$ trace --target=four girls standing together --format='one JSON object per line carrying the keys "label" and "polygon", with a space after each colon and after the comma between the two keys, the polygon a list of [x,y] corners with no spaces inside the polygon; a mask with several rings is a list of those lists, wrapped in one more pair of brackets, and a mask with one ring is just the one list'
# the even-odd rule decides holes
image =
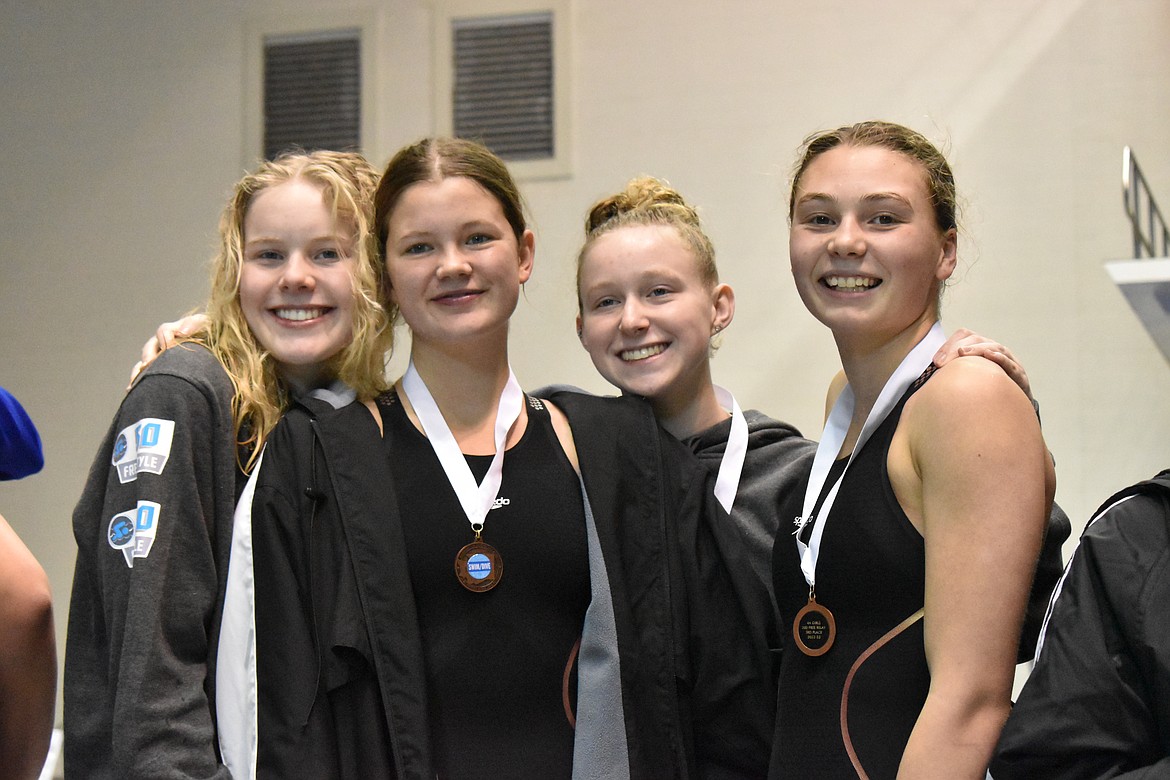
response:
{"label": "four girls standing together", "polygon": [[[284,156],[242,180],[225,214],[205,332],[164,354],[134,384],[98,456],[74,521],[79,550],[66,664],[67,773],[80,777],[936,777],[983,777],[1010,704],[1011,680],[1055,482],[1021,369],[1005,349],[972,336],[943,344],[938,303],[957,254],[954,180],[944,158],[918,133],[876,121],[810,137],[794,177],[790,206],[792,272],[804,305],[833,332],[844,370],[830,388],[828,421],[819,446],[713,385],[709,359],[735,308],[694,208],[662,182],[641,178],[591,209],[578,262],[578,335],[600,373],[623,393],[602,399],[561,387],[525,394],[508,365],[509,322],[537,253],[516,185],[503,163],[478,143],[431,138],[401,149],[378,180],[359,157],[321,152]],[[396,316],[410,328],[407,374],[386,387],[382,361]]]}

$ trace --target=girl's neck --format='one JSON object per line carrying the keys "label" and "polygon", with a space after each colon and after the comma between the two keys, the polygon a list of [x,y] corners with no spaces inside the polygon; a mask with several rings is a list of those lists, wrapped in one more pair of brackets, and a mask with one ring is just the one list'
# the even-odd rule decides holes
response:
{"label": "girl's neck", "polygon": [[717,400],[714,387],[708,374],[695,390],[678,393],[651,401],[655,416],[661,426],[676,438],[684,439],[697,434],[728,418],[730,414],[721,407]]}
{"label": "girl's neck", "polygon": [[334,381],[335,377],[321,366],[303,367],[282,367],[277,371],[287,387],[291,397],[298,398],[316,389],[330,385]]}
{"label": "girl's neck", "polygon": [[937,318],[936,313],[928,312],[908,327],[885,341],[853,341],[835,334],[843,369],[854,395],[855,403],[848,436],[842,451],[850,451],[855,440],[886,383],[906,356],[929,332]]}
{"label": "girl's neck", "polygon": [[[450,352],[417,343],[412,346],[411,359],[464,454],[492,454],[494,450],[494,427],[501,395],[510,375],[506,345],[501,350],[476,352],[465,350]],[[509,445],[518,440],[523,431],[527,412],[522,409],[520,418],[509,433]],[[418,422],[412,407],[408,404],[408,413],[417,426]]]}

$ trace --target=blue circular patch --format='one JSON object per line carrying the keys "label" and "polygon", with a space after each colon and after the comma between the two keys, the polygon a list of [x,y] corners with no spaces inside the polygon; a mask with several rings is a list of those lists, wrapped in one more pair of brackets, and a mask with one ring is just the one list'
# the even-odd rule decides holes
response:
{"label": "blue circular patch", "polygon": [[126,547],[133,541],[134,535],[134,525],[131,519],[121,516],[116,516],[110,523],[108,536],[110,545],[116,549],[120,549]]}
{"label": "blue circular patch", "polygon": [[125,435],[120,435],[116,441],[113,451],[114,461],[115,462],[119,461],[125,454],[127,450],[127,440]]}
{"label": "blue circular patch", "polygon": [[467,562],[467,570],[469,575],[478,580],[481,580],[491,575],[492,565],[491,560],[486,556],[480,553],[476,553],[469,558]]}

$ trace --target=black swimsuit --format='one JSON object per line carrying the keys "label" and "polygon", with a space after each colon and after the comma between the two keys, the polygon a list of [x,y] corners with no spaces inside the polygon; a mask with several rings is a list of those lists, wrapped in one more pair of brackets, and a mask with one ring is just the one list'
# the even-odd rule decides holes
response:
{"label": "black swimsuit", "polygon": [[814,777],[827,779],[860,777],[859,766],[871,780],[895,777],[906,744],[927,696],[930,680],[924,652],[922,611],[925,591],[925,551],[923,537],[909,521],[892,490],[886,464],[888,451],[906,401],[925,380],[913,384],[855,457],[847,471],[823,532],[816,572],[816,601],[834,613],[837,633],[835,643],[822,657],[805,656],[794,644],[791,626],[796,612],[808,602],[809,589],[800,567],[800,556],[788,522],[802,511],[803,490],[791,498],[781,512],[783,531],[777,536],[773,560],[774,586],[781,619],[783,649],[778,690],[778,706],[770,778]]}
{"label": "black swimsuit", "polygon": [[[503,577],[493,590],[477,594],[464,588],[455,577],[454,562],[459,550],[474,539],[473,531],[428,440],[410,422],[400,402],[382,406],[387,426],[393,426],[394,449],[385,449],[397,490],[409,568],[422,635],[435,766],[441,778],[526,777],[571,777],[577,645],[590,595],[589,563],[580,483],[554,432],[548,411],[538,399],[528,398],[528,425],[522,438],[505,453],[502,487],[483,527],[482,540],[496,549],[503,562]],[[486,473],[492,456],[464,456],[478,482]]]}

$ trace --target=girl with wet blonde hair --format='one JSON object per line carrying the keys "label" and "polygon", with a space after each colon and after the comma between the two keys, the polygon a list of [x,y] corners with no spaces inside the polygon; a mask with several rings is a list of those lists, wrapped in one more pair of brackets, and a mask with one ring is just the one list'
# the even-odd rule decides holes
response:
{"label": "girl with wet blonde hair", "polygon": [[391,339],[390,316],[379,302],[382,274],[371,234],[372,200],[377,174],[357,153],[291,153],[265,163],[238,183],[220,221],[221,248],[213,263],[206,332],[163,353],[138,376],[122,403],[95,460],[73,518],[78,553],[69,618],[64,684],[65,764],[69,776],[161,777],[168,772],[211,778],[238,777],[249,734],[228,712],[241,703],[239,694],[220,695],[218,671],[241,676],[247,657],[234,643],[246,645],[252,617],[245,612],[239,621],[225,619],[229,582],[250,581],[250,562],[238,559],[240,549],[250,553],[250,524],[235,520],[236,507],[250,508],[246,470],[256,474],[263,443],[292,396],[319,392],[339,403],[383,389],[383,361]]}
{"label": "girl with wet blonde hair", "polygon": [[241,445],[251,450],[247,465],[253,464],[258,447],[286,408],[290,395],[273,358],[250,328],[240,305],[240,281],[244,260],[244,220],[253,199],[264,190],[295,179],[310,182],[321,189],[322,196],[335,221],[351,225],[355,236],[353,284],[354,305],[351,342],[324,362],[324,370],[363,397],[372,397],[385,388],[384,366],[393,336],[392,314],[378,302],[384,274],[371,228],[371,201],[378,182],[377,172],[359,154],[320,151],[309,154],[291,153],[266,163],[236,184],[234,194],[220,221],[221,249],[212,264],[211,290],[207,306],[207,330],[202,339],[228,372],[236,391],[232,409]]}

